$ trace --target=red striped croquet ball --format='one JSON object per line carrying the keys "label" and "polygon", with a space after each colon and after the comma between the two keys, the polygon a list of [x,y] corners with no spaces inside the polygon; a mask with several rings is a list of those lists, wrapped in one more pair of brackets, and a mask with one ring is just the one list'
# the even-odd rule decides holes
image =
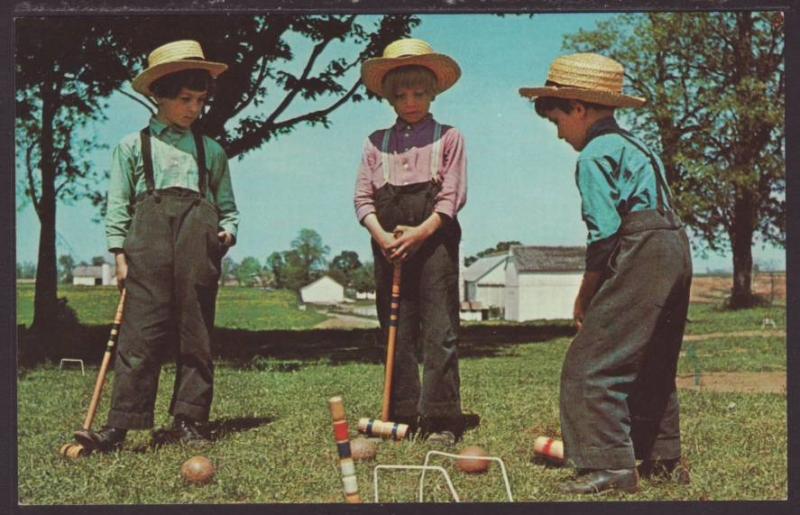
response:
{"label": "red striped croquet ball", "polygon": [[213,464],[206,456],[195,456],[185,461],[181,467],[181,476],[186,483],[194,485],[203,485],[209,483],[213,478],[215,474],[215,469]]}
{"label": "red striped croquet ball", "polygon": [[459,458],[456,459],[456,465],[459,470],[463,472],[472,474],[481,473],[485,473],[489,468],[491,464],[491,460],[475,459],[478,457],[487,457],[488,455],[484,449],[478,446],[467,446],[459,452]]}
{"label": "red striped croquet ball", "polygon": [[374,459],[377,453],[377,447],[375,443],[366,438],[360,437],[350,440],[350,445],[352,458],[356,461],[368,461]]}

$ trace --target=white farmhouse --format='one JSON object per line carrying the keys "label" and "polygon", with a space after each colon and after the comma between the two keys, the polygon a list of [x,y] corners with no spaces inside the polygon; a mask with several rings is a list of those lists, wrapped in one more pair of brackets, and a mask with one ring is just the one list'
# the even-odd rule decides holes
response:
{"label": "white farmhouse", "polygon": [[301,298],[303,303],[322,304],[334,304],[344,302],[344,287],[327,275],[326,275],[301,288],[300,291]]}
{"label": "white farmhouse", "polygon": [[574,301],[581,283],[585,262],[585,247],[516,246],[511,248],[509,259],[505,269],[505,319],[515,321],[543,319],[572,319]]}
{"label": "white farmhouse", "polygon": [[462,302],[477,303],[484,308],[496,307],[501,308],[505,305],[506,264],[510,255],[506,252],[479,258],[463,271],[463,287],[464,295]]}
{"label": "white farmhouse", "polygon": [[99,266],[78,266],[72,269],[73,281],[73,285],[85,285],[89,286],[102,285],[116,285],[115,267],[105,263]]}

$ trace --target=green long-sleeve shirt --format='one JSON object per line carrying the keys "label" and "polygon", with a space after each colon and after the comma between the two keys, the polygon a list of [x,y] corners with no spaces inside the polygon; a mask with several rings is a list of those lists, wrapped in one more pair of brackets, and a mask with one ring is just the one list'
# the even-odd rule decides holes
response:
{"label": "green long-sleeve shirt", "polygon": [[[140,134],[136,132],[123,138],[113,151],[108,198],[107,213],[105,219],[107,244],[110,251],[121,249],[132,219],[130,207],[134,204],[137,195],[147,191],[141,149]],[[154,181],[156,189],[177,187],[198,191],[198,170],[195,143],[191,131],[172,128],[152,116],[149,123],[151,134]],[[220,218],[219,227],[236,237],[239,218],[232,187],[227,157],[222,147],[213,139],[204,136],[204,142],[209,186],[206,192],[206,199],[218,208]]]}

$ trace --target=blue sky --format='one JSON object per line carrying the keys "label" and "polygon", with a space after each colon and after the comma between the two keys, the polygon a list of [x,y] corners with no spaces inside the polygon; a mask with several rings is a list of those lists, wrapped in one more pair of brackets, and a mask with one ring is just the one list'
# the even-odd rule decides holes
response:
{"label": "blue sky", "polygon": [[[557,140],[554,126],[534,114],[531,106],[516,93],[519,87],[543,84],[550,61],[561,53],[562,35],[593,28],[597,21],[614,15],[606,14],[538,14],[534,16],[450,15],[425,15],[412,36],[427,40],[436,51],[448,54],[459,62],[463,70],[461,81],[434,101],[431,110],[438,121],[458,127],[465,137],[468,159],[468,200],[459,217],[463,229],[462,252],[464,257],[508,239],[531,245],[584,245],[586,229],[580,218],[580,202],[573,176],[576,153],[564,142]],[[230,161],[234,188],[241,215],[239,242],[229,255],[238,261],[249,255],[263,261],[273,251],[287,250],[301,228],[315,229],[330,248],[329,259],[344,250],[355,250],[363,260],[371,259],[368,232],[356,222],[351,201],[363,140],[371,131],[391,125],[395,117],[389,104],[367,101],[347,104],[331,114],[332,128],[300,126],[289,136],[283,136],[240,158]],[[78,262],[105,253],[104,226],[90,221],[97,213],[87,202],[70,206],[58,205],[58,254],[71,253]],[[147,110],[119,93],[110,99],[109,121],[95,127],[99,141],[112,147],[126,134],[146,124]],[[29,205],[17,210],[17,261],[36,261],[39,223]],[[785,269],[785,250],[755,245],[754,259],[760,266]],[[695,271],[731,269],[731,255],[712,255],[705,259],[695,254]],[[111,149],[91,154],[95,167],[109,169]],[[304,112],[309,106],[298,105],[295,112]],[[332,53],[346,52],[348,48],[333,48]],[[266,108],[278,99],[267,98]]]}

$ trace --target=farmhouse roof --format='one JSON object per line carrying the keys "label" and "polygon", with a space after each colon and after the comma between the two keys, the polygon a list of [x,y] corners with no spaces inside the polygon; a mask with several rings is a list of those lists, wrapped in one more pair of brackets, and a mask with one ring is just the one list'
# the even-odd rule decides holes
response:
{"label": "farmhouse roof", "polygon": [[308,289],[313,287],[322,282],[331,282],[339,286],[342,285],[328,275],[325,275],[321,277],[301,288],[301,292]]}
{"label": "farmhouse roof", "polygon": [[582,246],[513,246],[511,250],[511,255],[519,272],[579,272],[585,269],[585,256],[586,248]]}
{"label": "farmhouse roof", "polygon": [[463,275],[463,281],[474,282],[479,280],[500,264],[504,264],[508,257],[508,253],[504,252],[505,253],[481,257],[464,270]]}

